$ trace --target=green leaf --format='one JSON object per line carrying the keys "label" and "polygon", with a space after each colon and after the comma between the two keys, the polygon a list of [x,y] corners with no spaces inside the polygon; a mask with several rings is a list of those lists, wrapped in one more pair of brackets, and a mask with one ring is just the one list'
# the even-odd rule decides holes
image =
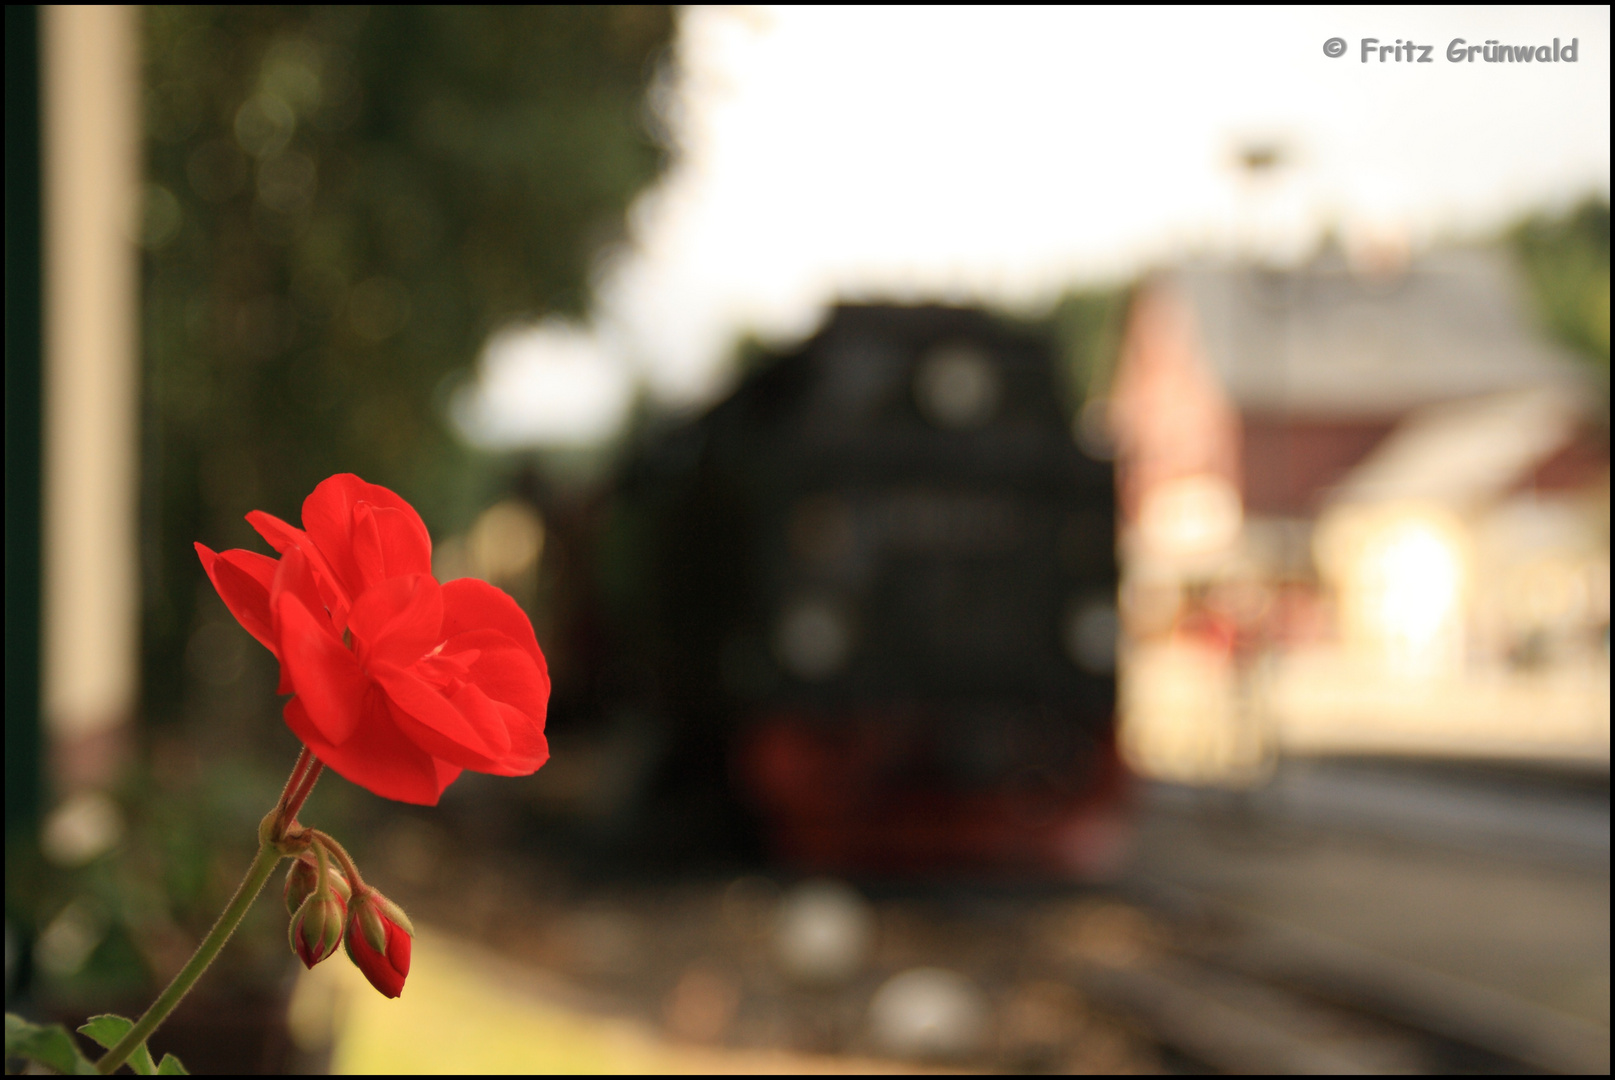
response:
{"label": "green leaf", "polygon": [[[87,1036],[105,1049],[111,1050],[135,1024],[132,1020],[113,1014],[103,1014],[92,1017],[86,1024],[79,1027],[78,1031]],[[157,1070],[146,1043],[142,1043],[129,1056],[126,1063],[139,1075],[151,1075]]]}
{"label": "green leaf", "polygon": [[64,1027],[60,1024],[40,1025],[29,1022],[14,1014],[5,1013],[5,1055],[6,1059],[23,1058],[40,1063],[61,1073],[72,1075],[96,1075],[95,1065],[85,1057]]}
{"label": "green leaf", "polygon": [[[134,1025],[132,1020],[113,1014],[103,1014],[93,1017],[78,1030],[109,1051]],[[173,1053],[165,1054],[160,1064],[155,1064],[147,1045],[143,1043],[130,1056],[127,1063],[138,1075],[189,1075],[187,1070]]]}

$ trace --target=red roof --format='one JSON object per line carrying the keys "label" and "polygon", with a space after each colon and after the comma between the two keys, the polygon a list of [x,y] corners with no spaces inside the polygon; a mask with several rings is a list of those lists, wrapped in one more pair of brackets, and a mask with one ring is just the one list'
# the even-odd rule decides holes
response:
{"label": "red roof", "polygon": [[1241,484],[1243,501],[1247,512],[1283,516],[1311,516],[1329,489],[1370,452],[1394,426],[1394,418],[1364,419],[1326,418],[1251,414],[1242,415]]}

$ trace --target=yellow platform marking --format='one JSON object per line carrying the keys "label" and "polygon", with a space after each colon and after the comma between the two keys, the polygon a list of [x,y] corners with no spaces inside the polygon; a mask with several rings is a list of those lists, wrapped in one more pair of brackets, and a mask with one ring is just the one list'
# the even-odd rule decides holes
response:
{"label": "yellow platform marking", "polygon": [[340,1074],[493,1073],[665,1073],[678,1074],[924,1072],[903,1063],[763,1050],[730,1050],[672,1043],[640,1020],[612,1016],[552,974],[520,967],[484,949],[419,924],[407,986],[400,998],[389,1000],[377,993],[341,953],[303,975],[293,996],[289,1018],[293,1037],[304,1049],[332,1048],[331,1071]]}

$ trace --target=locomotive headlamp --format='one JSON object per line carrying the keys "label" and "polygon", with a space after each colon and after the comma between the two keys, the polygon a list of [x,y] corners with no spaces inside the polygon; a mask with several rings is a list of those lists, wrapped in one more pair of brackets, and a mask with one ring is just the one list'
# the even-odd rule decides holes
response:
{"label": "locomotive headlamp", "polygon": [[1108,675],[1115,670],[1120,629],[1120,620],[1114,598],[1108,594],[1073,599],[1068,605],[1062,624],[1062,640],[1067,656],[1081,669],[1094,675]]}
{"label": "locomotive headlamp", "polygon": [[916,371],[914,383],[915,400],[922,414],[931,422],[941,427],[962,430],[980,427],[992,419],[998,409],[1001,393],[1000,379],[991,358],[977,348],[967,345],[945,345],[934,350],[922,360]]}
{"label": "locomotive headlamp", "polygon": [[787,605],[779,620],[776,632],[776,649],[783,664],[793,675],[806,680],[817,680],[831,677],[844,666],[851,649],[851,629],[846,616],[832,604],[821,600],[803,600]]}
{"label": "locomotive headlamp", "polygon": [[856,520],[851,508],[845,499],[833,494],[822,494],[799,500],[791,510],[788,526],[788,538],[792,554],[802,561],[818,564],[833,564],[844,560],[853,553],[857,540]]}

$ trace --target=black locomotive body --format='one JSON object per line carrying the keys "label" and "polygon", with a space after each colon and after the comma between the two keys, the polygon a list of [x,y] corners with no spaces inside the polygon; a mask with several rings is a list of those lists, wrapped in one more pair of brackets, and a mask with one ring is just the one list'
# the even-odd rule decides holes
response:
{"label": "black locomotive body", "polygon": [[607,542],[642,554],[639,628],[621,639],[624,671],[678,733],[672,767],[701,777],[704,763],[722,762],[726,774],[692,782],[728,785],[759,822],[774,856],[806,868],[854,873],[1001,869],[1079,875],[1105,871],[1121,843],[1123,773],[1114,751],[1116,591],[1113,470],[1083,453],[1073,440],[1050,343],[978,311],[939,307],[843,306],[819,334],[791,354],[765,358],[723,404],[659,441],[629,470]]}

